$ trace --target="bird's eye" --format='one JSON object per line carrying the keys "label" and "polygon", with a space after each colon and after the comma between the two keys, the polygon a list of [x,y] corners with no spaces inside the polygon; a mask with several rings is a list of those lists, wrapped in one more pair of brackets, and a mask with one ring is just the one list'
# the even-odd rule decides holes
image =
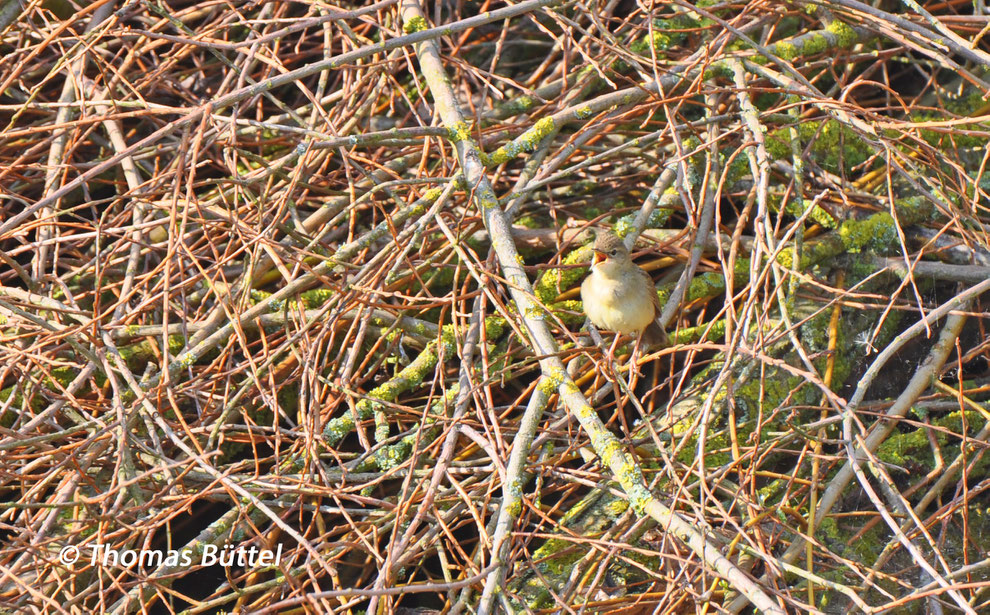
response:
{"label": "bird's eye", "polygon": [[617,254],[617,249],[613,249],[610,251],[610,255],[612,256],[616,256]]}

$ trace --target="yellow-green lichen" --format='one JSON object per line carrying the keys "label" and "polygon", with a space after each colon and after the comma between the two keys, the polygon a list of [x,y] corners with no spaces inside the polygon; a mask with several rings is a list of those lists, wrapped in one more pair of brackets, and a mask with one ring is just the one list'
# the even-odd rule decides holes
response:
{"label": "yellow-green lichen", "polygon": [[560,320],[566,325],[570,327],[579,327],[584,323],[585,317],[581,301],[577,300],[567,300],[563,301],[556,301],[550,306],[555,317]]}
{"label": "yellow-green lichen", "polygon": [[488,163],[494,165],[501,164],[513,159],[521,153],[535,150],[541,141],[555,129],[555,122],[550,116],[539,120],[529,129],[521,135],[506,145],[499,148],[488,157]]}
{"label": "yellow-green lichen", "polygon": [[534,292],[541,301],[548,304],[555,300],[559,293],[575,285],[588,271],[587,267],[573,268],[569,266],[589,262],[591,255],[591,246],[587,245],[577,249],[568,254],[562,261],[563,268],[557,269],[548,269],[534,286]]}
{"label": "yellow-green lichen", "polygon": [[499,108],[500,115],[507,115],[509,116],[524,112],[532,108],[536,100],[529,96],[523,95],[515,98],[506,103]]}
{"label": "yellow-green lichen", "polygon": [[[637,214],[633,213],[622,217],[617,220],[613,226],[613,230],[618,237],[623,238],[637,228],[635,222]],[[672,213],[672,209],[660,208],[656,208],[650,215],[645,224],[644,228],[659,228],[665,225],[669,219]],[[737,157],[737,159],[744,159],[744,157]],[[673,192],[676,194],[676,187]],[[668,190],[667,194],[671,193]]]}
{"label": "yellow-green lichen", "polygon": [[859,41],[859,37],[855,30],[847,24],[838,20],[834,20],[826,26],[826,30],[836,36],[836,42],[840,48],[848,48]]}
{"label": "yellow-green lichen", "polygon": [[892,216],[887,212],[881,212],[860,220],[848,220],[843,223],[838,230],[839,235],[842,239],[848,252],[859,252],[865,249],[871,249],[882,252],[896,244],[898,240],[898,233]]}
{"label": "yellow-green lichen", "polygon": [[[592,417],[595,413],[593,407],[587,404],[583,404],[574,409],[574,414],[579,420],[584,421]],[[595,440],[595,434],[592,434],[592,442],[594,446]]]}
{"label": "yellow-green lichen", "polygon": [[572,395],[580,393],[580,389],[574,384],[573,380],[568,379],[560,384],[560,389],[563,394],[568,395]]}
{"label": "yellow-green lichen", "polygon": [[[380,385],[368,393],[367,398],[358,402],[355,409],[356,413],[360,419],[364,420],[374,416],[376,420],[376,438],[383,440],[387,437],[388,424],[384,422],[385,402],[395,402],[402,393],[419,387],[438,364],[440,351],[449,359],[455,352],[455,325],[447,325],[441,328],[440,341],[434,340],[411,362],[388,381]],[[334,446],[355,427],[352,415],[348,413],[329,420],[322,434],[329,445]],[[491,316],[485,319],[485,337],[490,340],[500,338],[504,331],[505,321],[501,316]],[[383,457],[383,463],[389,460]]]}
{"label": "yellow-green lichen", "polygon": [[559,385],[557,381],[552,378],[547,378],[545,377],[540,380],[537,386],[540,393],[545,397],[549,397],[556,393]]}
{"label": "yellow-green lichen", "polygon": [[[920,137],[931,145],[940,149],[950,148],[955,150],[974,148],[983,151],[987,148],[986,125],[978,123],[957,124],[948,130],[944,129],[939,130],[923,128],[919,130]],[[972,105],[960,104],[946,104],[948,113],[913,113],[910,118],[912,122],[920,123],[929,122],[936,122],[954,119],[954,114],[962,114],[973,113]],[[897,131],[887,131],[887,134],[894,134],[896,139]]]}
{"label": "yellow-green lichen", "polygon": [[503,335],[506,326],[506,322],[504,318],[500,316],[488,316],[485,321],[485,335],[488,340],[494,340],[499,338]]}
{"label": "yellow-green lichen", "polygon": [[426,191],[423,195],[422,199],[431,203],[434,203],[440,197],[444,190],[440,187],[435,187]]}
{"label": "yellow-green lichen", "polygon": [[486,211],[498,208],[499,204],[498,199],[491,196],[486,195],[478,199],[482,210]]}
{"label": "yellow-green lichen", "polygon": [[[314,309],[322,306],[333,297],[334,291],[328,289],[323,288],[319,289],[313,289],[300,294],[300,298],[306,309]],[[291,302],[290,309],[295,307]]]}
{"label": "yellow-green lichen", "polygon": [[[436,352],[437,342],[435,341],[429,344],[419,356],[390,380],[368,393],[368,398],[358,402],[355,409],[358,416],[361,420],[371,418],[376,412],[384,409],[382,402],[394,402],[401,393],[419,386],[423,381],[429,371],[435,368],[439,359]],[[332,446],[338,443],[340,439],[354,428],[354,422],[349,413],[339,417],[335,418],[328,422],[323,434],[325,440]]]}
{"label": "yellow-green lichen", "polygon": [[428,29],[429,26],[424,17],[416,15],[410,18],[403,25],[403,32],[406,34],[410,34]]}
{"label": "yellow-green lichen", "polygon": [[[959,439],[951,434],[963,434],[963,413],[958,411],[929,420],[933,428],[920,428],[904,433],[895,433],[881,444],[877,451],[877,458],[883,462],[899,467],[915,467],[919,464],[929,470],[935,467],[936,460],[932,453],[932,437],[936,440],[941,456],[945,458],[953,458],[959,455]],[[971,434],[980,430],[987,421],[976,411],[965,411],[965,422],[967,430]],[[990,460],[981,460],[980,467],[971,468],[972,475],[977,476],[984,471]]]}
{"label": "yellow-green lichen", "polygon": [[611,517],[617,519],[627,511],[629,507],[629,503],[625,500],[617,499],[603,506],[603,510]]}
{"label": "yellow-green lichen", "polygon": [[[815,55],[836,48],[848,48],[859,41],[859,36],[851,27],[839,21],[833,21],[823,30],[810,32],[793,38],[776,42],[768,47],[766,51],[779,58],[789,62],[801,56]],[[762,65],[767,63],[767,58],[760,56],[753,59]]]}
{"label": "yellow-green lichen", "polygon": [[[596,538],[613,527],[620,513],[620,509],[627,508],[628,504],[604,490],[593,490],[576,504],[568,508],[565,513],[558,521],[563,538],[550,538],[535,550],[532,558],[537,570],[529,572],[522,571],[510,577],[509,586],[513,595],[518,597],[520,610],[525,610],[522,605],[531,608],[554,607],[552,593],[560,590],[575,576],[574,566],[592,550],[589,545],[577,537]],[[608,568],[609,578],[622,582],[633,582],[635,574],[630,567],[613,562]]]}
{"label": "yellow-green lichen", "polygon": [[546,311],[540,305],[532,304],[525,308],[524,313],[524,317],[531,320],[541,321],[546,319]]}
{"label": "yellow-green lichen", "polygon": [[461,121],[447,128],[448,138],[452,143],[457,143],[471,139],[471,127],[465,122]]}
{"label": "yellow-green lichen", "polygon": [[252,306],[265,300],[272,295],[271,293],[264,291],[253,289],[249,292],[249,302]]}
{"label": "yellow-green lichen", "polygon": [[513,499],[510,504],[507,513],[513,518],[518,518],[522,511],[522,503],[520,499]]}
{"label": "yellow-green lichen", "polygon": [[[813,159],[825,169],[831,172],[849,174],[856,167],[873,155],[873,148],[858,135],[855,131],[833,119],[829,119],[804,122],[797,126],[799,144],[802,149],[807,148]],[[792,156],[793,126],[784,126],[768,134],[765,142],[767,151],[774,159],[791,161]]]}
{"label": "yellow-green lichen", "polygon": [[793,43],[786,41],[782,41],[775,44],[770,50],[770,51],[783,60],[790,61],[799,56],[799,50]]}
{"label": "yellow-green lichen", "polygon": [[802,51],[803,55],[815,55],[827,51],[830,44],[828,38],[819,32],[814,32],[807,35],[803,42]]}

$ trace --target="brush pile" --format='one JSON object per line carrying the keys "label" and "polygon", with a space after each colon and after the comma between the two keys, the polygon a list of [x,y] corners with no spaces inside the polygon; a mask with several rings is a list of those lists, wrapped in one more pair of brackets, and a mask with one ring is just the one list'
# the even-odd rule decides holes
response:
{"label": "brush pile", "polygon": [[[990,298],[990,13],[982,1],[674,2],[563,0],[341,3],[249,2],[3,0],[0,11],[0,613],[181,613],[810,612],[985,613],[990,611],[990,382],[987,302]],[[578,291],[597,228],[614,229],[656,281],[669,343],[647,349],[621,338],[614,361],[585,326]]]}

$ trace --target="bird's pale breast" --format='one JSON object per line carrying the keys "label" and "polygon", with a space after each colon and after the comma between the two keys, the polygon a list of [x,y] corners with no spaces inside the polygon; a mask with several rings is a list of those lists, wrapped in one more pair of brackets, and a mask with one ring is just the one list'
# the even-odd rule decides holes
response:
{"label": "bird's pale breast", "polygon": [[626,334],[638,333],[647,327],[655,318],[655,310],[653,302],[649,294],[650,288],[640,280],[630,280],[625,283],[607,277],[594,270],[583,283],[581,289],[582,300],[585,312],[591,321],[598,327]]}

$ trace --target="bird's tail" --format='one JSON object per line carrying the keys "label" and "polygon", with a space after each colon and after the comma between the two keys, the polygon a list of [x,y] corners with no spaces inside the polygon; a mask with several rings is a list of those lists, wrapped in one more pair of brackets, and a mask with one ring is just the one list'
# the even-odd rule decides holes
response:
{"label": "bird's tail", "polygon": [[642,340],[648,347],[657,346],[669,346],[669,338],[665,332],[655,320],[645,329]]}

